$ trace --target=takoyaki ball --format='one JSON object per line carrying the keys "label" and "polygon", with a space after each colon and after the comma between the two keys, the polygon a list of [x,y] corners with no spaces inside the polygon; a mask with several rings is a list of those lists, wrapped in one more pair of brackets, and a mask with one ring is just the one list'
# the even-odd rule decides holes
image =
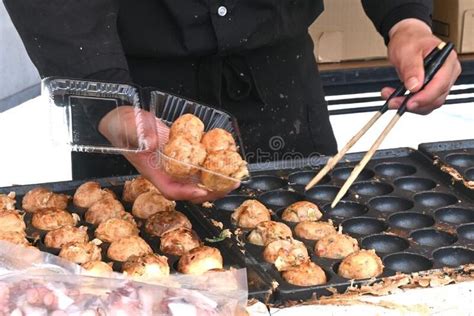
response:
{"label": "takoyaki ball", "polygon": [[165,145],[163,152],[166,157],[163,162],[165,172],[174,178],[184,178],[196,175],[200,170],[195,166],[201,166],[206,158],[206,152],[204,146],[200,143],[193,143],[182,137],[176,137]]}
{"label": "takoyaki ball", "polygon": [[341,259],[358,250],[359,250],[359,246],[357,240],[353,238],[348,235],[339,233],[327,235],[322,238],[318,240],[315,246],[315,252],[318,256],[327,258],[336,259]]}
{"label": "takoyaki ball", "polygon": [[200,142],[203,135],[205,126],[203,122],[197,117],[191,114],[184,114],[174,121],[170,128],[169,135],[170,142],[171,141],[178,137],[183,137],[189,141],[193,143]]}
{"label": "takoyaki ball", "polygon": [[282,219],[289,222],[314,221],[319,220],[323,215],[318,206],[313,203],[306,201],[300,201],[292,204],[285,209],[282,214]]}
{"label": "takoyaki ball", "polygon": [[4,241],[12,243],[21,246],[30,246],[29,242],[26,238],[24,233],[20,232],[8,231],[10,232],[0,231],[0,241]]}
{"label": "takoyaki ball", "polygon": [[333,234],[337,232],[331,221],[327,222],[304,221],[297,224],[294,229],[295,231],[295,235],[299,238],[310,240],[318,240],[329,234]]}
{"label": "takoyaki ball", "polygon": [[108,277],[113,271],[112,267],[110,263],[103,262],[103,261],[96,260],[94,261],[89,261],[83,264],[82,263],[82,268],[88,271],[85,273],[90,276],[101,277]]}
{"label": "takoyaki ball", "polygon": [[156,187],[148,180],[142,176],[139,176],[133,179],[125,181],[122,198],[126,202],[133,203],[136,199],[140,195],[147,192],[154,191],[160,193]]}
{"label": "takoyaki ball", "polygon": [[89,237],[87,231],[87,227],[85,226],[78,227],[70,226],[66,226],[50,231],[46,234],[44,239],[44,243],[46,247],[55,248],[60,248],[64,245],[70,243],[85,243],[89,241]]}
{"label": "takoyaki ball", "polygon": [[96,202],[104,198],[115,198],[115,194],[111,191],[106,189],[102,189],[99,183],[92,181],[88,181],[79,186],[75,192],[73,199],[73,203],[77,206],[83,208],[88,208],[92,206]]}
{"label": "takoyaki ball", "polygon": [[160,241],[160,249],[162,253],[180,256],[189,251],[201,245],[201,242],[198,236],[193,230],[186,228],[178,228],[162,234]]}
{"label": "takoyaki ball", "polygon": [[363,279],[375,277],[379,276],[383,271],[384,266],[380,257],[379,258],[373,249],[371,250],[361,250],[354,252],[343,259],[339,266],[338,270],[338,274],[343,277],[349,279]]}
{"label": "takoyaki ball", "polygon": [[178,271],[185,274],[197,275],[201,275],[210,270],[215,269],[223,269],[223,259],[221,254],[219,250],[215,248],[207,246],[201,246],[191,250],[183,255],[180,259],[178,263]]}
{"label": "takoyaki ball", "polygon": [[219,128],[215,128],[205,133],[202,138],[201,142],[205,148],[208,153],[212,152],[221,151],[237,151],[237,147],[235,141],[233,137],[230,133],[223,129]]}
{"label": "takoyaki ball", "polygon": [[133,204],[132,210],[132,214],[137,217],[143,219],[147,219],[151,216],[159,212],[164,211],[170,211],[175,209],[176,203],[173,201],[167,199],[160,194],[154,191],[149,191],[138,196]]}
{"label": "takoyaki ball", "polygon": [[248,241],[253,244],[263,246],[267,246],[270,242],[281,239],[287,239],[292,237],[292,231],[288,226],[283,223],[272,221],[266,221],[260,223],[252,230],[248,236]]}
{"label": "takoyaki ball", "polygon": [[192,224],[186,216],[180,212],[176,211],[163,211],[165,212],[160,212],[148,218],[145,224],[145,231],[152,236],[156,236],[161,237],[165,233],[172,230],[179,228],[183,228],[192,229]]}
{"label": "takoyaki ball", "polygon": [[0,231],[7,232],[18,232],[23,233],[26,228],[25,221],[24,223],[23,217],[21,214],[14,210],[2,210],[4,211],[0,211]]}
{"label": "takoyaki ball", "polygon": [[47,208],[51,208],[66,209],[70,196],[63,194],[58,194],[51,191],[45,188],[41,187],[37,187],[27,192],[23,198],[22,203],[22,207],[25,211],[30,212],[35,212],[40,209]]}
{"label": "takoyaki ball", "polygon": [[115,218],[120,217],[121,214],[125,212],[123,205],[117,200],[113,198],[105,198],[96,202],[89,208],[85,214],[85,218],[86,222],[91,223],[89,224],[97,225],[106,220],[111,218]]}
{"label": "takoyaki ball", "polygon": [[323,284],[327,283],[327,277],[325,271],[319,266],[313,262],[309,261],[298,265],[290,267],[288,270],[282,272],[282,276],[284,280],[293,285],[300,286],[314,286]]}
{"label": "takoyaki ball", "polygon": [[142,256],[133,256],[128,259],[123,265],[123,273],[137,280],[144,281],[152,281],[161,279],[161,278],[169,276],[170,272],[170,268],[168,264],[168,259],[166,256],[162,256],[152,253]]}
{"label": "takoyaki ball", "polygon": [[305,245],[301,242],[297,240],[291,239],[284,240],[277,240],[270,243],[266,246],[263,252],[263,256],[264,260],[275,265],[276,268],[280,271],[284,271],[288,269],[293,266],[301,264],[309,259],[308,251]]}
{"label": "takoyaki ball", "polygon": [[31,222],[33,227],[42,230],[49,231],[57,229],[66,226],[75,226],[78,220],[78,218],[74,216],[70,213],[64,210],[55,208],[45,208],[37,211],[33,214]]}
{"label": "takoyaki ball", "polygon": [[95,231],[95,237],[105,242],[111,242],[115,241],[124,237],[138,236],[139,232],[138,227],[129,221],[119,218],[111,218],[107,220],[99,224],[99,225]]}
{"label": "takoyaki ball", "polygon": [[93,242],[77,242],[75,243],[69,243],[62,246],[59,255],[59,257],[78,264],[83,264],[90,261],[100,261],[102,256],[101,255],[101,249]]}
{"label": "takoyaki ball", "polygon": [[5,210],[15,210],[15,206],[16,202],[15,198],[16,196],[15,192],[11,192],[8,194],[0,194],[0,211]]}
{"label": "takoyaki ball", "polygon": [[246,200],[238,207],[234,211],[231,216],[233,222],[238,226],[242,228],[255,228],[258,224],[262,222],[271,220],[271,215],[269,210],[260,202],[256,200]]}
{"label": "takoyaki ball", "polygon": [[107,256],[111,259],[117,261],[124,262],[128,260],[132,256],[143,256],[147,254],[153,253],[151,248],[143,239],[138,236],[131,236],[129,237],[124,237],[112,242],[109,247],[107,251]]}
{"label": "takoyaki ball", "polygon": [[208,189],[212,191],[223,192],[227,192],[233,190],[238,185],[240,180],[249,175],[247,164],[238,153],[234,151],[227,150],[223,151],[212,152],[208,154],[203,164],[203,168],[210,171],[202,171],[201,176],[201,183]]}

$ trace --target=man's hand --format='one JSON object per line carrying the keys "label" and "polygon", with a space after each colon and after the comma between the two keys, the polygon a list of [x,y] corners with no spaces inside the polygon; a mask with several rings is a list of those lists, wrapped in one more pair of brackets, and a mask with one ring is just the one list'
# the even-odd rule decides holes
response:
{"label": "man's hand", "polygon": [[[424,70],[423,59],[430,51],[441,43],[440,39],[433,35],[428,25],[421,21],[416,19],[407,19],[397,23],[389,32],[390,40],[388,47],[388,56],[391,63],[395,66],[400,78],[404,82],[405,88],[411,92],[417,92],[422,88],[424,77]],[[453,51],[448,58],[443,66],[428,85],[408,102],[407,107],[408,111],[420,114],[427,114],[443,105],[450,90],[461,72],[461,67],[456,52]],[[398,108],[403,101],[403,97],[393,98],[389,104],[391,108]],[[395,89],[390,87],[385,87],[382,91],[382,98],[387,99]]]}
{"label": "man's hand", "polygon": [[[217,193],[207,191],[193,184],[187,184],[179,182],[169,176],[159,168],[157,151],[159,144],[167,141],[169,128],[151,113],[128,106],[121,106],[107,114],[101,121],[99,125],[99,130],[111,143],[114,147],[134,149],[139,148],[144,151],[137,153],[129,153],[123,154],[127,159],[138,171],[142,175],[153,183],[166,198],[174,200],[189,200],[195,203],[201,203],[207,201],[211,201],[226,194],[222,192]],[[136,134],[139,130],[140,137]]]}

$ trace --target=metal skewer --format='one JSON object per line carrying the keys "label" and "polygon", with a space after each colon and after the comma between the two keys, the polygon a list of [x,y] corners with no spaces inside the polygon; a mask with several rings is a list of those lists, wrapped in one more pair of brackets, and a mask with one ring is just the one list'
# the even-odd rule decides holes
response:
{"label": "metal skewer", "polygon": [[[305,190],[309,190],[319,182],[330,171],[334,168],[334,167],[353,146],[378,120],[384,113],[388,111],[389,107],[389,103],[393,98],[403,96],[407,91],[402,83],[389,97],[386,101],[381,107],[365,125],[354,135],[336,155],[328,159],[327,163],[310,182],[306,185]],[[441,49],[439,44],[439,46],[434,48],[425,58],[424,63],[425,68],[429,66]]]}
{"label": "metal skewer", "polygon": [[[352,184],[373,156],[380,145],[402,116],[406,112],[408,101],[417,93],[409,93],[395,115],[379,136],[366,154],[356,167],[353,170],[333,201],[331,206],[333,209],[346,193]],[[452,43],[447,44],[443,42],[438,47],[440,51],[435,59],[425,72],[425,77],[423,85],[420,91],[430,82],[446,60],[454,47]]]}

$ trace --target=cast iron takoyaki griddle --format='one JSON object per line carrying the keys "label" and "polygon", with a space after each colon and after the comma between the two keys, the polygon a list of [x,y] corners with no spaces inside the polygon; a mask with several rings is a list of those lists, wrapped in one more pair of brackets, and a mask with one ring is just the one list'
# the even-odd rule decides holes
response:
{"label": "cast iron takoyaki griddle", "polygon": [[[282,221],[279,216],[284,208],[296,201],[307,200],[316,203],[324,214],[322,220],[332,219],[336,226],[342,225],[343,231],[358,239],[361,248],[374,249],[383,260],[385,267],[382,277],[393,275],[397,272],[409,273],[434,269],[447,266],[454,267],[474,262],[474,200],[465,194],[454,189],[447,178],[434,166],[432,161],[419,152],[408,148],[378,151],[344,198],[333,210],[330,203],[358,160],[362,158],[362,154],[348,154],[344,163],[340,163],[326,178],[308,192],[304,192],[304,186],[316,173],[310,169],[302,168],[275,169],[273,164],[251,165],[252,179],[230,195],[215,202],[212,208],[199,208],[206,217],[222,222],[225,228],[237,229],[230,219],[231,212],[246,199],[257,198],[273,211],[273,220]],[[313,294],[322,295],[329,294],[328,287],[344,290],[352,282],[337,275],[337,267],[341,260],[324,259],[316,256],[313,249],[315,242],[301,240],[307,245],[311,259],[326,271],[328,281],[325,285],[305,287],[293,286],[284,280],[274,266],[264,261],[262,255],[264,247],[257,246],[244,242],[248,231],[243,231],[244,251],[249,254],[249,260],[253,260],[280,285],[276,288],[276,301],[309,299]],[[325,161],[321,160],[313,165],[313,170],[317,170],[324,165]],[[287,223],[292,229],[294,224]]]}
{"label": "cast iron takoyaki griddle", "polygon": [[[206,245],[218,248],[223,256],[225,268],[235,267],[236,268],[247,268],[249,297],[258,299],[265,302],[269,299],[271,293],[270,280],[264,281],[266,276],[262,275],[262,272],[246,265],[245,259],[238,248],[228,239],[220,242],[210,243],[206,239],[216,237],[215,233],[207,228],[208,224],[202,222],[202,217],[198,215],[185,203],[177,202],[176,209],[186,215],[192,224],[192,228]],[[25,193],[36,187],[41,186],[49,189],[56,193],[64,193],[72,196],[76,189],[85,181],[70,181],[68,182],[62,182],[33,185],[17,186],[0,188],[0,193],[7,193],[12,191],[16,193],[17,209],[21,209],[21,202]],[[59,249],[49,248],[44,245],[43,240],[47,232],[32,227],[31,222],[31,214],[26,213],[25,220],[27,227],[26,231],[29,238],[41,250],[57,255],[59,254]],[[143,220],[135,218],[140,230],[140,236],[148,242],[153,249],[155,253],[167,256],[171,272],[176,273],[177,264],[179,257],[161,253],[159,245],[159,237],[152,237],[145,232]],[[120,200],[122,196],[123,185],[125,181],[134,177],[126,176],[128,177],[116,177],[93,180],[100,183],[103,188],[111,189],[117,196]],[[75,226],[87,226],[90,240],[94,239],[95,226],[84,221],[84,215],[86,210],[74,206],[71,200],[68,206],[68,212],[79,214],[81,221]],[[107,257],[107,249],[110,243],[104,243],[100,246],[102,250],[103,261],[112,262],[115,271],[121,272],[121,263],[112,260]],[[131,203],[121,201],[124,206],[126,211],[130,211],[132,207]]]}
{"label": "cast iron takoyaki griddle", "polygon": [[449,167],[455,170],[465,181],[474,183],[474,139],[462,140],[442,142],[420,144],[419,149],[434,159],[438,159],[440,166]]}

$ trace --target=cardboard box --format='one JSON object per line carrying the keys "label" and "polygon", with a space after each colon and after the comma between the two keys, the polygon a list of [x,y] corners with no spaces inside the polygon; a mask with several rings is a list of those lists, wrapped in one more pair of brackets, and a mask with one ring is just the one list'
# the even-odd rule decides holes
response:
{"label": "cardboard box", "polygon": [[360,0],[324,0],[325,10],[310,27],[309,30],[315,44],[315,54],[317,61],[322,63],[333,62],[338,62],[348,60],[361,60],[385,58],[387,54],[386,48],[382,36],[378,33],[370,20],[366,15],[364,11]]}
{"label": "cardboard box", "polygon": [[474,0],[434,0],[433,23],[433,32],[444,40],[453,42],[455,45],[458,53],[470,53],[474,52]]}

